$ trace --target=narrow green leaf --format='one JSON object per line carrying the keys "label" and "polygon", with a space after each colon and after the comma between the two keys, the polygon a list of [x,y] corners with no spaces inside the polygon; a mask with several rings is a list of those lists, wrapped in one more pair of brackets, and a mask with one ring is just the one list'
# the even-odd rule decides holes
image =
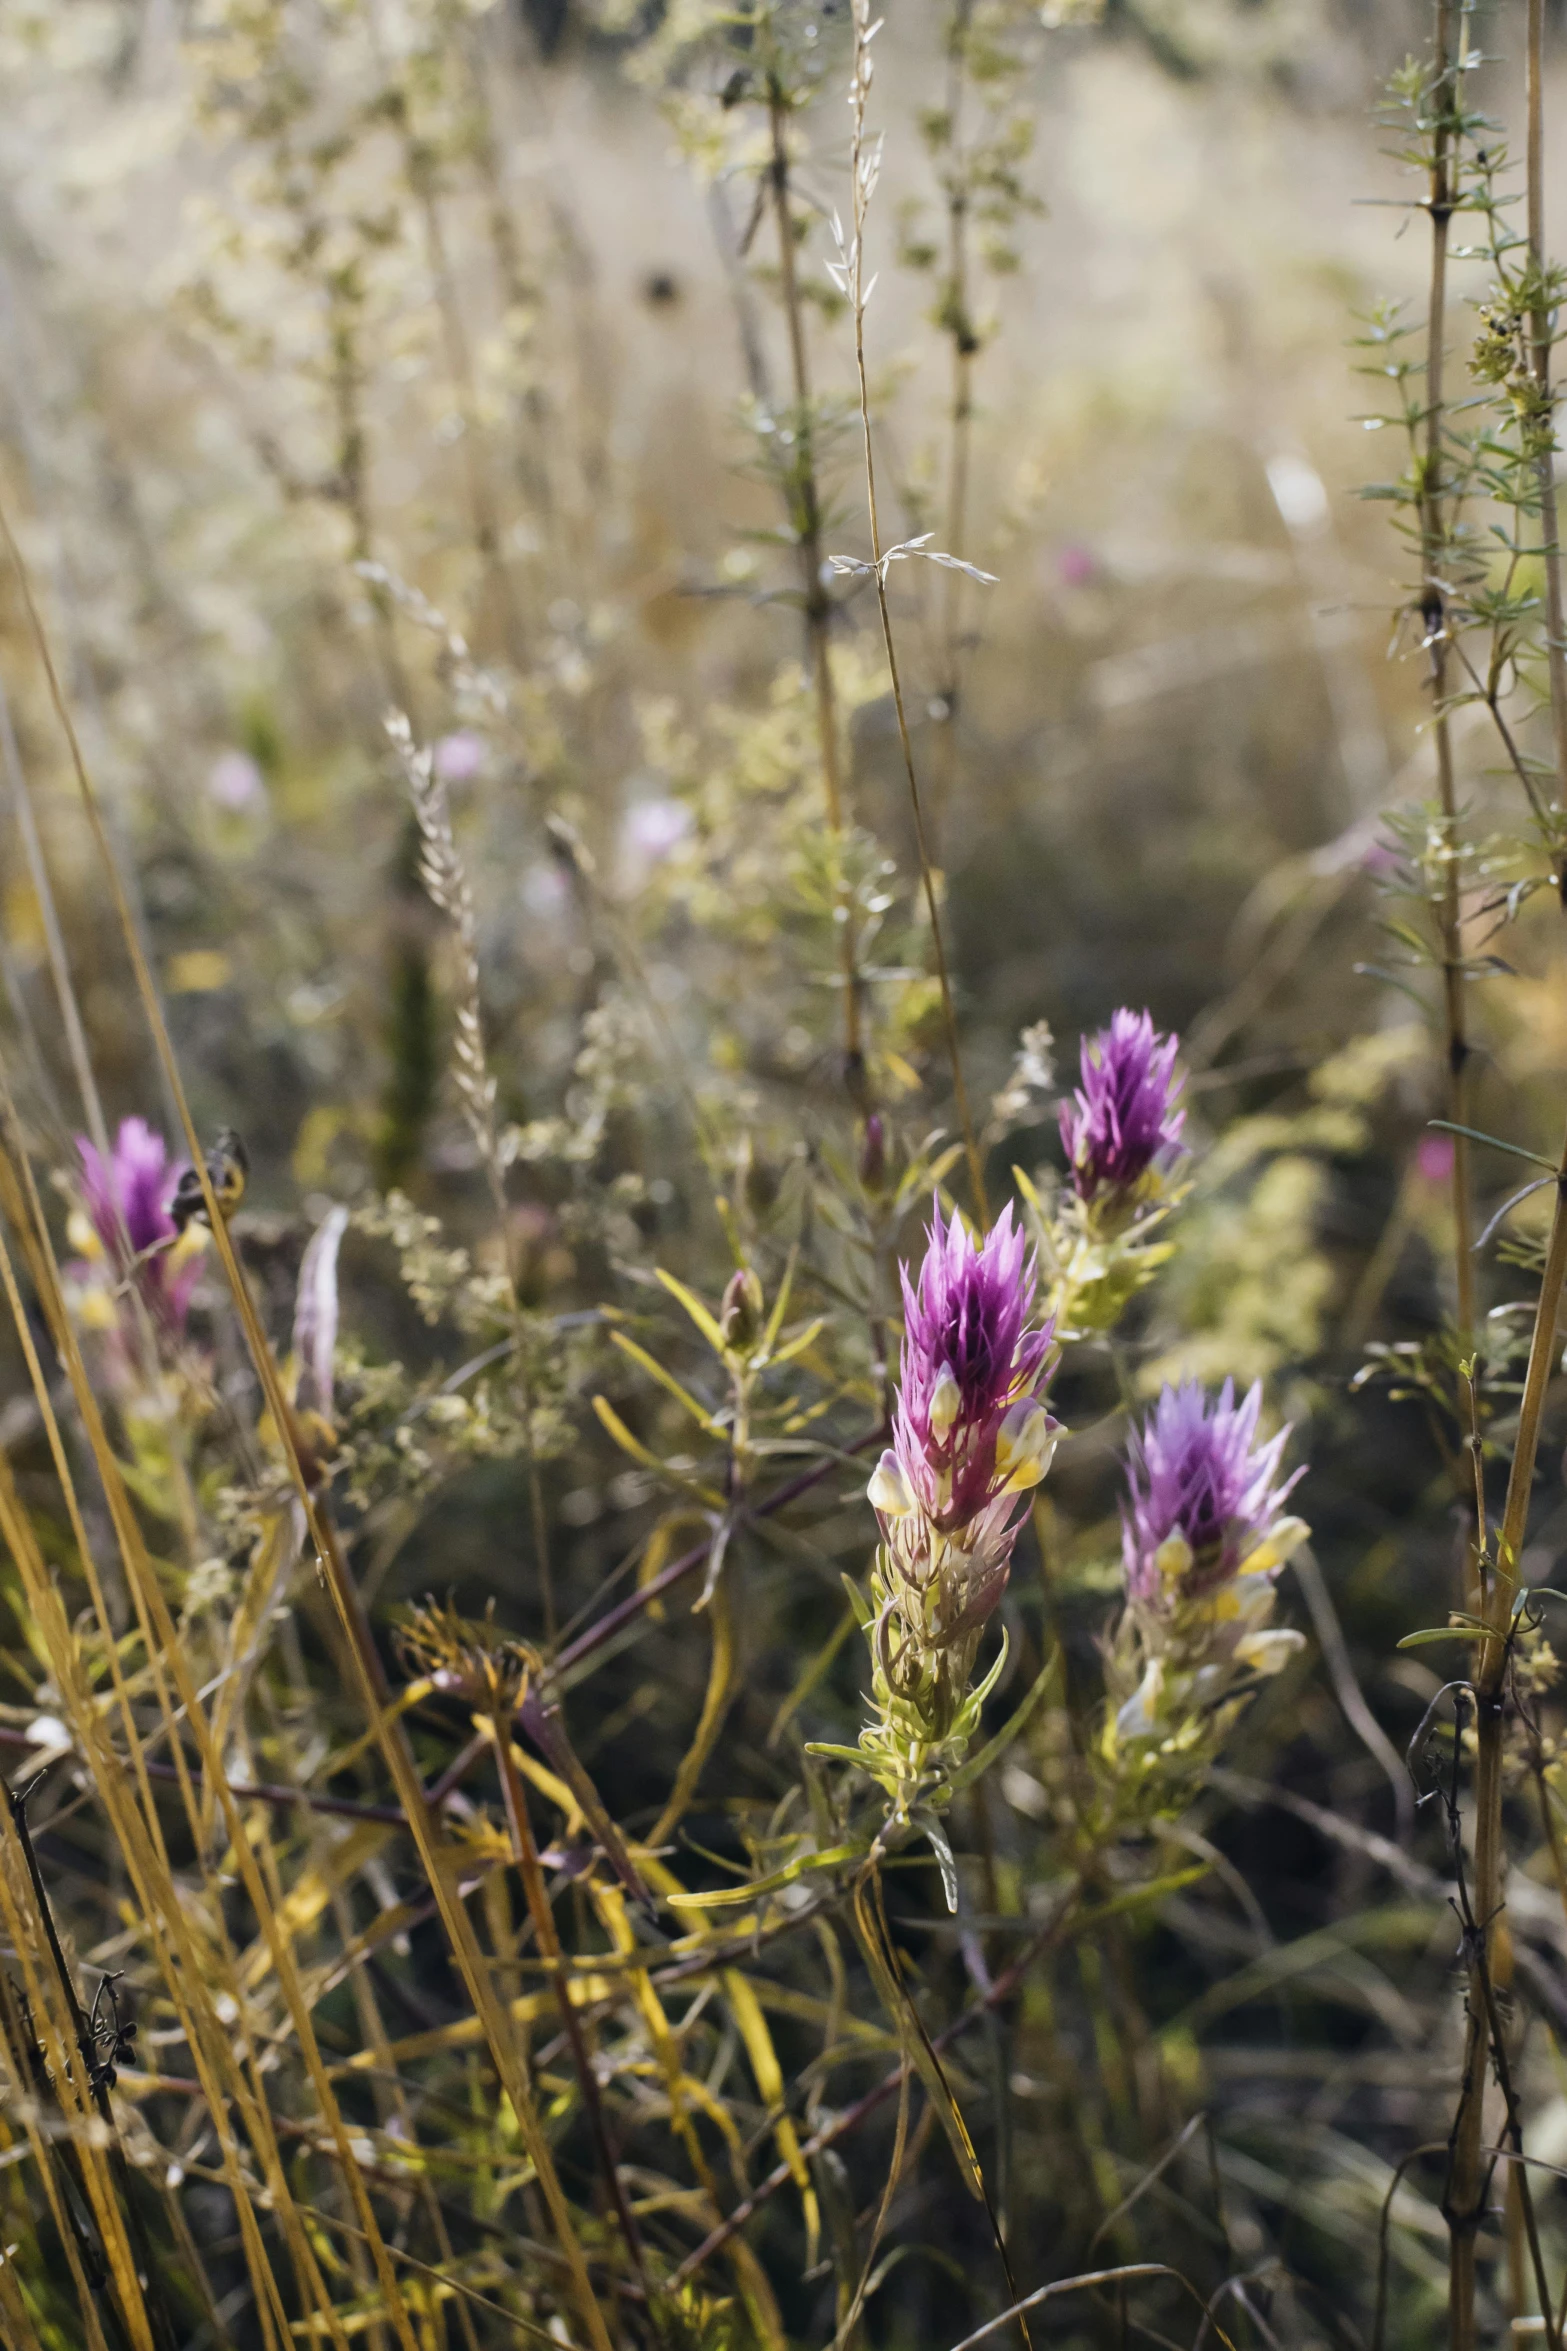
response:
{"label": "narrow green leaf", "polygon": [[719,1437],[724,1433],[707,1410],[647,1351],[621,1331],[615,1330],[610,1333],[612,1343],[633,1360],[686,1410],[710,1436]]}
{"label": "narrow green leaf", "polygon": [[673,1908],[701,1910],[739,1906],[795,1883],[805,1875],[835,1867],[862,1857],[865,1848],[859,1844],[845,1843],[826,1851],[805,1855],[762,1878],[733,1888],[695,1894],[670,1892],[665,1898]]}
{"label": "narrow green leaf", "polygon": [[693,1292],[665,1269],[660,1267],[655,1269],[659,1281],[682,1305],[694,1323],[717,1353],[723,1356],[727,1351],[720,1326],[709,1310]]}
{"label": "narrow green leaf", "polygon": [[1554,1176],[1558,1171],[1555,1162],[1537,1153],[1470,1127],[1441,1119],[1434,1119],[1427,1122],[1432,1129],[1461,1135],[1530,1162],[1547,1170]]}
{"label": "narrow green leaf", "polygon": [[997,1733],[952,1776],[949,1784],[955,1792],[964,1789],[983,1776],[1022,1732],[1045,1697],[1059,1669],[1060,1653],[1058,1648],[1053,1651],[1018,1707]]}

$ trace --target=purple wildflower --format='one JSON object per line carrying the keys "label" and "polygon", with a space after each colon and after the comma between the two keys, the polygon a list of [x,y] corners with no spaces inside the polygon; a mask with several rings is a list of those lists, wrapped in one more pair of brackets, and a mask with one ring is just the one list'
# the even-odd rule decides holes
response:
{"label": "purple wildflower", "polygon": [[1057,575],[1062,585],[1068,588],[1077,589],[1093,585],[1100,575],[1100,566],[1094,551],[1080,542],[1069,542],[1060,549],[1057,558]]}
{"label": "purple wildflower", "polygon": [[261,768],[252,756],[242,750],[230,749],[219,755],[208,772],[207,789],[210,797],[220,808],[237,813],[264,805],[267,796],[265,781]]}
{"label": "purple wildflower", "polygon": [[78,1136],[84,1203],[96,1239],[120,1281],[133,1271],[139,1293],[166,1331],[181,1331],[199,1268],[175,1253],[178,1232],[167,1205],[181,1168],[170,1160],[164,1139],[139,1116],[122,1120],[107,1168],[94,1143]]}
{"label": "purple wildflower", "polygon": [[1104,1190],[1125,1197],[1150,1170],[1167,1163],[1180,1151],[1185,1112],[1174,1107],[1182,1082],[1173,1073],[1179,1039],[1157,1033],[1147,1011],[1137,1014],[1123,1008],[1115,1012],[1108,1028],[1082,1043],[1080,1053],[1081,1085],[1072,1104],[1060,1105],[1061,1132],[1077,1194],[1088,1205]]}
{"label": "purple wildflower", "polygon": [[[1197,1381],[1163,1389],[1142,1431],[1133,1430],[1128,1446],[1128,1503],[1123,1509],[1123,1554],[1128,1598],[1143,1605],[1208,1596],[1242,1572],[1271,1574],[1283,1558],[1286,1529],[1298,1536],[1305,1531],[1282,1515],[1282,1505],[1303,1471],[1279,1482],[1279,1468],[1289,1429],[1261,1444],[1256,1441],[1262,1389],[1256,1383],[1238,1405],[1229,1379],[1213,1401]],[[1271,1536],[1278,1538],[1271,1555],[1257,1556]]]}
{"label": "purple wildflower", "polygon": [[621,823],[621,845],[628,862],[641,877],[668,858],[692,830],[693,818],[689,807],[672,797],[642,798],[628,808]]}
{"label": "purple wildflower", "polygon": [[1451,1136],[1441,1133],[1428,1133],[1422,1136],[1415,1153],[1416,1169],[1422,1180],[1433,1185],[1442,1185],[1451,1181],[1455,1155],[1455,1146]]}
{"label": "purple wildflower", "polygon": [[132,1117],[121,1122],[108,1168],[91,1140],[78,1137],[86,1202],[91,1222],[107,1254],[122,1256],[126,1242],[134,1255],[175,1231],[163,1201],[173,1182],[165,1142],[143,1119]]}
{"label": "purple wildflower", "polygon": [[440,737],[433,746],[432,758],[435,775],[449,785],[469,782],[482,771],[486,762],[487,746],[483,737],[470,729],[460,729]]}
{"label": "purple wildflower", "polygon": [[943,1643],[976,1628],[1001,1596],[1027,1492],[1045,1475],[1058,1430],[1042,1399],[1053,1352],[1053,1326],[1030,1330],[1037,1274],[1009,1205],[981,1247],[955,1215],[945,1228],[937,1206],[917,1284],[902,1271],[905,1329],[893,1446],[883,1454],[869,1487],[892,1563],[904,1585],[922,1596],[923,1628]]}

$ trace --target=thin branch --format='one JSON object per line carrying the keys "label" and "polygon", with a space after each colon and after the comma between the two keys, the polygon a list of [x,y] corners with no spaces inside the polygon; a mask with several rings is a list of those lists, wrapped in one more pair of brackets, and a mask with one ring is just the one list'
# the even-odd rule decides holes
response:
{"label": "thin branch", "polygon": [[[1555,321],[1546,263],[1544,152],[1544,0],[1528,0],[1526,30],[1526,197],[1530,267],[1536,298],[1530,317],[1530,364],[1543,411],[1554,421],[1555,404],[1549,375]],[[1567,804],[1567,617],[1564,611],[1558,499],[1555,469],[1556,437],[1552,429],[1536,457],[1547,623],[1546,649],[1556,766],[1557,807]]]}
{"label": "thin branch", "polygon": [[866,141],[865,113],[872,76],[871,44],[882,20],[871,21],[868,0],[853,0],[854,44],[850,102],[854,128],[851,148],[852,234],[846,247],[840,238],[841,268],[846,274],[854,320],[855,350],[870,537],[879,613],[912,812],[923,887],[931,928],[955,1098],[967,1159],[973,1207],[983,1224],[989,1221],[982,1162],[966,1090],[941,919],[888,604],[887,581],[879,523],[864,334],[865,311],[875,283],[866,284],[863,271],[864,226],[880,167],[880,140]]}

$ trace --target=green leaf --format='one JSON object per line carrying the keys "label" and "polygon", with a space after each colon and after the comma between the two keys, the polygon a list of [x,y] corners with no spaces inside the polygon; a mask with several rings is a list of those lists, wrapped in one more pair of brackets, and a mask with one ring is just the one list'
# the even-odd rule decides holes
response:
{"label": "green leaf", "polygon": [[725,1355],[727,1350],[720,1326],[709,1310],[695,1294],[665,1269],[661,1267],[655,1269],[659,1281],[682,1305],[696,1326],[718,1354]]}
{"label": "green leaf", "polygon": [[807,1662],[780,1708],[768,1733],[767,1746],[773,1748],[790,1720],[832,1666],[845,1641],[856,1629],[858,1620],[858,1601],[855,1607],[844,1614],[828,1639]]}
{"label": "green leaf", "polygon": [[605,1397],[597,1395],[592,1399],[594,1412],[612,1439],[639,1465],[658,1473],[701,1501],[709,1509],[723,1508],[723,1499],[717,1492],[680,1472],[654,1454],[631,1433]]}
{"label": "green leaf", "polygon": [[1082,1913],[1073,1923],[1073,1933],[1091,1930],[1110,1917],[1120,1916],[1155,1903],[1182,1890],[1206,1876],[1211,1865],[1205,1862],[1191,1865],[1129,1889],[1090,1911]]}
{"label": "green leaf", "polygon": [[1044,1698],[1059,1669],[1060,1653],[1058,1648],[1053,1651],[1013,1715],[991,1739],[951,1777],[949,1785],[956,1792],[974,1783],[991,1767],[1022,1732]]}
{"label": "green leaf", "polygon": [[977,1721],[979,1713],[1003,1672],[1009,1653],[1009,1634],[1003,1626],[1000,1649],[995,1660],[983,1679],[971,1693],[964,1710],[973,1709],[973,1717]]}
{"label": "green leaf", "polygon": [[912,1823],[925,1834],[936,1857],[949,1913],[956,1915],[959,1908],[959,1882],[952,1847],[938,1819],[927,1807],[921,1807],[911,1814]]}
{"label": "green leaf", "polygon": [[874,1612],[870,1603],[847,1574],[842,1574],[841,1580],[860,1629],[864,1630],[872,1624]]}
{"label": "green leaf", "polygon": [[818,1317],[772,1355],[771,1360],[774,1364],[787,1363],[812,1345],[825,1327],[825,1317]]}
{"label": "green leaf", "polygon": [[791,1248],[774,1306],[763,1333],[762,1354],[770,1358],[784,1321],[795,1274],[798,1252],[798,1244]]}
{"label": "green leaf", "polygon": [[721,1437],[724,1433],[706,1409],[647,1351],[621,1331],[612,1329],[610,1336],[612,1343],[633,1360],[686,1410],[710,1436]]}
{"label": "green leaf", "polygon": [[1427,1122],[1432,1129],[1461,1135],[1544,1168],[1554,1177],[1558,1172],[1556,1162],[1539,1154],[1471,1127],[1440,1119],[1434,1119]]}
{"label": "green leaf", "polygon": [[1431,963],[1434,959],[1431,942],[1410,924],[1400,919],[1387,919],[1380,926],[1387,934],[1411,949],[1422,962]]}
{"label": "green leaf", "polygon": [[845,1843],[826,1851],[804,1855],[761,1879],[733,1888],[696,1894],[670,1892],[665,1897],[672,1908],[700,1910],[739,1906],[791,1885],[807,1874],[835,1867],[863,1857],[866,1848],[861,1844]]}

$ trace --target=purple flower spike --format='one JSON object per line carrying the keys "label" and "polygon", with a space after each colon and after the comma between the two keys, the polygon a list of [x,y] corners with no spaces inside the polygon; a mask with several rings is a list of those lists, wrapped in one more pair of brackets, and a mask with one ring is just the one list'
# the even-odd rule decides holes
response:
{"label": "purple flower spike", "polygon": [[945,1227],[937,1206],[917,1284],[901,1273],[906,1324],[892,1446],[882,1457],[869,1486],[893,1568],[910,1594],[921,1594],[922,1631],[941,1646],[977,1628],[1000,1598],[1028,1493],[1046,1473],[1059,1429],[1042,1399],[1054,1350],[1052,1326],[1030,1330],[1037,1274],[1009,1205],[981,1246],[955,1215]]}
{"label": "purple flower spike", "polygon": [[1133,1430],[1128,1447],[1128,1501],[1123,1510],[1123,1557],[1128,1597],[1151,1606],[1210,1596],[1256,1559],[1252,1573],[1272,1574],[1305,1530],[1299,1522],[1285,1518],[1281,1507],[1303,1471],[1280,1482],[1279,1468],[1289,1428],[1263,1444],[1255,1442],[1262,1395],[1259,1383],[1237,1404],[1229,1380],[1213,1401],[1196,1381],[1163,1389],[1142,1431]]}
{"label": "purple flower spike", "polygon": [[1080,1054],[1081,1085],[1072,1104],[1060,1105],[1061,1132],[1077,1194],[1088,1205],[1104,1191],[1126,1196],[1150,1170],[1167,1165],[1180,1151],[1185,1112],[1174,1107],[1183,1082],[1173,1074],[1179,1039],[1157,1033],[1147,1011],[1137,1014],[1123,1008],[1115,1012],[1108,1028],[1082,1043]]}
{"label": "purple flower spike", "polygon": [[98,1238],[109,1256],[123,1256],[127,1240],[134,1255],[175,1231],[164,1205],[165,1194],[173,1187],[165,1141],[143,1120],[132,1116],[121,1123],[107,1169],[95,1145],[85,1137],[77,1137],[87,1209]]}
{"label": "purple flower spike", "polygon": [[182,1330],[198,1271],[196,1264],[176,1261],[172,1249],[144,1257],[159,1243],[175,1243],[178,1231],[166,1205],[180,1172],[180,1165],[170,1161],[165,1140],[140,1117],[130,1117],[120,1124],[108,1167],[90,1139],[77,1137],[84,1201],[90,1223],[118,1279],[124,1279],[136,1259],[135,1278],[139,1292],[162,1325],[171,1332]]}
{"label": "purple flower spike", "polygon": [[911,1491],[943,1531],[964,1524],[994,1494],[996,1437],[1011,1405],[1034,1388],[1052,1345],[1053,1330],[1031,1333],[1026,1328],[1036,1289],[1035,1266],[1008,1205],[981,1249],[956,1214],[945,1229],[937,1206],[916,1288],[901,1271],[905,1323],[893,1449]]}

